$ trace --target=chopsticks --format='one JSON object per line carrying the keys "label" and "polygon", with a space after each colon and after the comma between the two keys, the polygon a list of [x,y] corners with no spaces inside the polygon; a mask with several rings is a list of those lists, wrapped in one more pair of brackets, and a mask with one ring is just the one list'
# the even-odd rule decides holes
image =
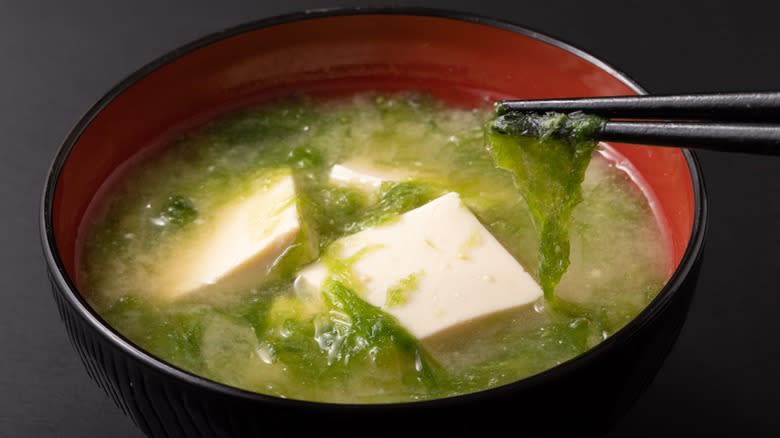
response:
{"label": "chopsticks", "polygon": [[741,93],[697,94],[657,96],[622,96],[589,98],[498,101],[495,112],[499,115],[510,112],[531,112],[535,113],[558,112],[565,113],[582,112],[608,118],[607,122],[597,136],[598,140],[665,146],[687,147],[719,151],[771,155],[780,155],[780,92],[751,92]]}

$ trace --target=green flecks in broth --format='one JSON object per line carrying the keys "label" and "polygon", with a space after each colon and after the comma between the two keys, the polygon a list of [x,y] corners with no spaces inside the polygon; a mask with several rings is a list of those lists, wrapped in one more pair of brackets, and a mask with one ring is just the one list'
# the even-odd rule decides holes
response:
{"label": "green flecks in broth", "polygon": [[[551,166],[581,166],[575,172],[562,175],[566,182],[545,188],[531,209],[526,202],[534,194],[518,193],[512,172],[497,168],[485,146],[484,125],[493,116],[488,108],[464,111],[419,94],[379,95],[368,93],[342,99],[323,101],[299,97],[225,117],[179,138],[156,158],[140,164],[103,202],[105,213],[91,227],[83,248],[81,283],[90,302],[109,323],[130,340],[159,357],[196,374],[248,390],[292,398],[338,402],[394,402],[443,397],[500,385],[532,375],[580,354],[629,321],[653,298],[665,280],[668,257],[648,202],[626,174],[597,153],[590,145],[572,156],[553,135],[553,149],[528,140],[528,146],[539,162],[529,162],[535,171],[547,160]],[[435,364],[421,345],[387,314],[361,300],[361,285],[350,271],[355,258],[339,259],[333,241],[368,227],[396,220],[400,215],[450,191],[458,192],[466,205],[506,249],[527,269],[540,265],[540,235],[534,225],[544,226],[546,200],[564,201],[565,207],[548,216],[557,222],[568,218],[568,269],[545,252],[547,274],[537,273],[537,282],[556,284],[555,295],[582,308],[577,317],[549,310],[549,301],[486,332],[468,333],[448,351],[437,351]],[[271,181],[280,168],[290,169],[295,180],[303,230],[299,244],[318,242],[317,248],[302,246],[281,260],[273,280],[236,293],[182,301],[161,301],[149,292],[160,261],[172,250],[208,232],[211,219],[225,203],[254,190],[265,178]],[[332,184],[328,175],[335,163],[371,162],[405,177],[385,183],[374,193]],[[331,273],[323,296],[302,297],[292,288],[296,275],[317,252]],[[489,131],[494,150],[513,165],[522,162],[511,149],[518,145],[507,135]],[[468,235],[454,236],[467,258],[474,243]],[[413,287],[405,287],[397,297],[414,299]],[[580,198],[568,191],[584,179]],[[548,233],[560,238],[562,227]],[[166,227],[154,222],[166,217]]]}
{"label": "green flecks in broth", "polygon": [[179,195],[174,195],[169,197],[162,210],[159,217],[160,221],[160,225],[170,224],[176,226],[182,226],[193,222],[197,217],[197,211],[192,202],[192,200],[185,196]]}
{"label": "green flecks in broth", "polygon": [[410,297],[418,288],[418,282],[420,277],[425,274],[423,270],[419,272],[410,274],[389,287],[387,291],[385,305],[388,307],[395,307],[403,305],[409,301]]}

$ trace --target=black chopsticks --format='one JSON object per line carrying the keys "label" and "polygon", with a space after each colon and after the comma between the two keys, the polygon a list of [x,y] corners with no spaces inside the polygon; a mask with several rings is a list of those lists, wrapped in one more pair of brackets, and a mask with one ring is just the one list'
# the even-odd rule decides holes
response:
{"label": "black chopsticks", "polygon": [[751,92],[746,93],[697,94],[660,96],[625,96],[589,98],[501,101],[496,104],[496,111],[498,115],[510,112],[530,112],[535,113],[558,112],[564,113],[581,112],[600,116],[609,119],[597,136],[599,140],[653,145],[687,147],[721,151],[773,155],[780,155],[780,92]]}

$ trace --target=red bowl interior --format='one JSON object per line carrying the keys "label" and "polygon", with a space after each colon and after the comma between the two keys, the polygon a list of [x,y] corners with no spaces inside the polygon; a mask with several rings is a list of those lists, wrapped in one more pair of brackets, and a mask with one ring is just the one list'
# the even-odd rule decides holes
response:
{"label": "red bowl interior", "polygon": [[[134,156],[163,142],[171,134],[200,123],[220,113],[256,103],[280,93],[303,91],[312,94],[328,94],[372,90],[389,91],[407,89],[425,90],[456,105],[485,105],[499,98],[531,98],[637,94],[636,90],[598,63],[535,36],[478,23],[437,17],[374,14],[314,18],[260,28],[219,40],[185,53],[133,82],[129,81],[94,117],[71,148],[57,179],[52,211],[52,221],[57,250],[70,279],[76,281],[77,255],[88,207],[110,175]],[[627,164],[635,168],[654,197],[656,211],[667,232],[675,268],[681,260],[691,236],[695,208],[692,179],[683,153],[677,149],[611,144]]]}

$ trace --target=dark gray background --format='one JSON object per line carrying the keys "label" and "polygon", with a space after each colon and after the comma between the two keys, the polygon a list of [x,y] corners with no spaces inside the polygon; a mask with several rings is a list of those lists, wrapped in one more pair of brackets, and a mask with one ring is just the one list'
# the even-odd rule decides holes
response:
{"label": "dark gray background", "polygon": [[[152,59],[199,36],[257,18],[300,9],[333,5],[378,5],[374,2],[288,1],[271,4],[260,1],[183,1],[139,0],[49,1],[0,0],[0,234],[0,279],[0,437],[137,437],[142,436],[88,378],[67,340],[48,289],[38,236],[39,199],[47,166],[67,132],[85,110],[119,80]],[[775,200],[780,188],[780,158],[701,153],[701,160],[711,200],[711,220],[702,279],[686,327],[663,369],[646,394],[614,430],[611,437],[648,437],[689,434],[702,435],[778,436],[780,397],[780,328],[777,243],[780,206]],[[514,1],[500,0],[430,1],[415,5],[447,7],[510,20],[572,42],[620,68],[653,93],[780,89],[780,28],[776,12],[766,2],[662,1]]]}

